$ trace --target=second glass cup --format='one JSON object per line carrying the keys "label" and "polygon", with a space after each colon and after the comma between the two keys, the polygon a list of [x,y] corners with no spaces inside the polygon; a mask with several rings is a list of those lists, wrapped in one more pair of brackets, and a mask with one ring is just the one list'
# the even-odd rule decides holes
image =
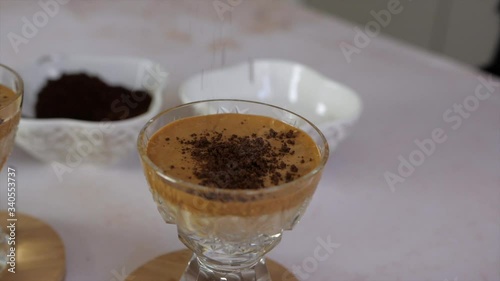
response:
{"label": "second glass cup", "polygon": [[[21,109],[23,94],[23,82],[20,76],[14,71],[8,67],[0,64],[0,169],[1,171],[11,151],[14,144],[14,140],[21,114]],[[7,254],[9,247],[1,228],[0,229],[0,277],[5,269],[8,261],[7,258]],[[8,183],[8,188],[13,183]]]}

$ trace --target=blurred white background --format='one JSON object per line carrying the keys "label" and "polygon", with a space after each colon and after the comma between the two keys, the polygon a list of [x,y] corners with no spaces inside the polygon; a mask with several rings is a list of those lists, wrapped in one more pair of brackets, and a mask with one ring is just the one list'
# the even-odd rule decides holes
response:
{"label": "blurred white background", "polygon": [[[434,52],[440,53],[471,65],[482,66],[490,62],[495,52],[498,40],[500,15],[497,11],[498,0],[399,0],[405,9],[399,14],[394,16],[389,25],[381,31],[386,34]],[[374,18],[369,14],[372,10],[376,12],[386,8],[390,0],[297,0],[307,5],[348,20],[362,27]]]}

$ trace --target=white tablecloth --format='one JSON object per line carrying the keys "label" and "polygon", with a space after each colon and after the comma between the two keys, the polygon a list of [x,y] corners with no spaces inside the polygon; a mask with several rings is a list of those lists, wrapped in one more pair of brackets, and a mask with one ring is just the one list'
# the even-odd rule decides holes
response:
{"label": "white tablecloth", "polygon": [[[44,23],[39,14],[37,33],[21,43],[12,44],[9,33],[23,34],[24,16],[30,22],[42,8],[37,1],[0,1],[0,61],[16,68],[32,62],[42,55],[55,52],[75,54],[121,55],[146,57],[159,62],[171,73],[166,107],[179,102],[175,95],[180,82],[191,75],[254,58],[280,58],[301,62],[355,89],[364,100],[364,112],[352,135],[337,148],[326,168],[325,175],[305,217],[293,232],[286,232],[282,243],[268,255],[290,268],[299,269],[301,280],[436,280],[500,280],[500,175],[499,155],[500,87],[494,83],[492,96],[474,107],[473,98],[481,74],[470,68],[380,36],[370,39],[369,44],[352,55],[350,64],[339,47],[342,42],[354,44],[356,33],[353,25],[279,1],[244,1],[223,15],[227,20],[221,22],[211,1],[74,1],[59,5],[59,10]],[[18,169],[18,210],[45,220],[60,234],[67,249],[67,281],[110,281],[163,253],[183,248],[177,239],[175,227],[163,223],[152,201],[136,153],[112,167],[81,167],[68,174],[59,182],[51,166],[38,162],[16,148],[8,163]],[[434,130],[440,128],[446,137],[445,142],[437,143],[434,151],[419,161],[416,142],[431,138]],[[320,261],[313,254],[322,239],[336,244],[326,260]],[[400,157],[416,164],[411,175],[398,172]],[[399,177],[392,191],[384,176],[387,171]],[[454,105],[469,102],[464,116],[454,111]],[[5,188],[2,188],[1,207],[6,209]],[[7,177],[2,173],[2,187]]]}

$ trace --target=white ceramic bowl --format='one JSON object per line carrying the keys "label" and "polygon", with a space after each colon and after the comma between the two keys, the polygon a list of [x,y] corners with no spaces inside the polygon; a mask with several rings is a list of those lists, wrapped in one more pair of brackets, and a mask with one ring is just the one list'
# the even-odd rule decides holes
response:
{"label": "white ceramic bowl", "polygon": [[[155,115],[161,111],[162,106],[163,92],[166,85],[167,73],[157,64],[145,59],[112,57],[50,55],[41,58],[38,62],[19,71],[25,83],[25,92],[21,119],[16,137],[16,144],[36,158],[45,162],[59,162],[61,169],[71,169],[82,163],[93,164],[111,164],[126,156],[135,149],[135,145],[138,133],[144,124]],[[78,73],[80,72],[95,75],[107,83],[113,85],[118,85],[137,90],[145,90],[152,95],[152,102],[147,112],[141,115],[126,120],[103,122],[95,122],[61,118],[53,119],[34,119],[37,95],[48,79],[55,79],[64,73]]]}
{"label": "white ceramic bowl", "polygon": [[258,101],[286,108],[306,118],[320,128],[328,140],[332,151],[340,141],[346,137],[362,112],[362,101],[354,91],[338,82],[332,80],[303,65],[293,62],[274,60],[257,60],[234,66],[197,75],[187,80],[181,85],[179,95],[183,103],[207,99],[224,98],[240,99]]}

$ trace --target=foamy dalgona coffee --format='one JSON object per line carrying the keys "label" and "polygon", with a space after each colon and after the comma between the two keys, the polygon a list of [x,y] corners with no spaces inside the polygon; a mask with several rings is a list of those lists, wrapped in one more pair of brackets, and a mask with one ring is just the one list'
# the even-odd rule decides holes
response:
{"label": "foamy dalgona coffee", "polygon": [[[166,181],[155,172],[153,167],[145,165],[146,172],[153,194],[160,197],[170,205],[183,210],[204,215],[255,216],[290,210],[293,214],[312,196],[319,180],[319,176],[304,180],[300,179],[319,166],[321,157],[318,147],[308,134],[297,128],[276,119],[264,116],[228,113],[185,118],[177,120],[163,127],[152,136],[147,145],[147,156],[171,181]],[[187,182],[207,187],[202,189],[179,188],[175,181]],[[266,189],[272,189],[276,186],[285,184],[288,186],[275,192],[266,192]]]}
{"label": "foamy dalgona coffee", "polygon": [[22,96],[17,94],[6,86],[0,85],[0,169],[2,168],[11,150],[13,144],[16,131],[20,118],[20,108],[21,104]]}

